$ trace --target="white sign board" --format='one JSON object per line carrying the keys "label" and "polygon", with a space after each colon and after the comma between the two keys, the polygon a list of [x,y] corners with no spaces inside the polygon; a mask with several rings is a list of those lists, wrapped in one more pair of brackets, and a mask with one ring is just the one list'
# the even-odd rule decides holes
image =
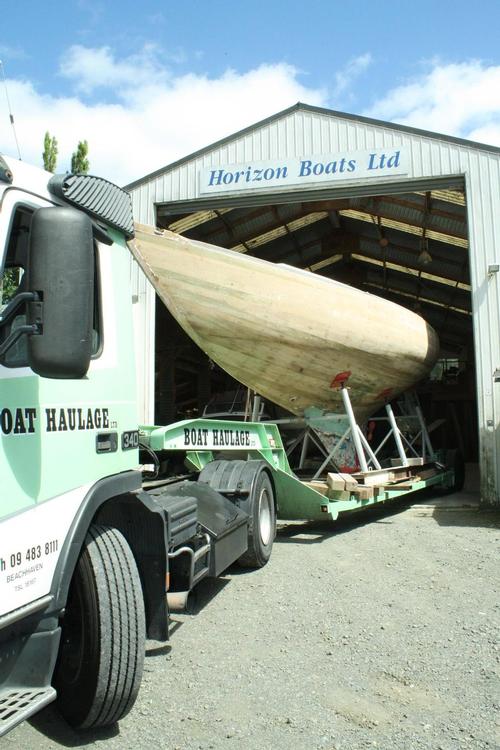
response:
{"label": "white sign board", "polygon": [[382,178],[408,174],[408,152],[400,146],[393,148],[352,152],[257,162],[247,162],[239,164],[210,166],[199,171],[199,191],[201,195],[258,190],[264,188],[282,188],[339,182],[350,179]]}

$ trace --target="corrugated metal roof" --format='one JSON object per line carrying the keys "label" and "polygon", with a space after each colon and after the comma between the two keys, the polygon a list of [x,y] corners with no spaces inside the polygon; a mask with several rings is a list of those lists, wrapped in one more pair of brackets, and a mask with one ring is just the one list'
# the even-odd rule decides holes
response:
{"label": "corrugated metal roof", "polygon": [[[406,273],[426,278],[442,278],[442,283],[471,289],[465,277],[467,259],[466,220],[464,207],[457,192],[452,191],[448,194],[441,191],[428,202],[427,194],[371,197],[296,204],[206,211],[175,219],[168,225],[171,230],[184,231],[186,235],[223,246],[238,252],[249,252],[271,260],[293,262],[315,271],[330,267],[346,257],[357,260],[364,258],[373,265],[393,269],[407,269]],[[426,239],[426,247],[431,253],[431,266],[424,270],[419,260],[424,234]],[[454,245],[457,252],[451,256],[444,251],[445,245]],[[370,212],[358,210],[350,206],[364,206]],[[311,207],[327,209],[310,211]],[[453,234],[444,233],[446,229],[452,230]],[[391,215],[400,219],[386,218]],[[434,231],[438,227],[444,231]]]}
{"label": "corrugated metal roof", "polygon": [[[431,190],[431,197],[434,199],[441,200],[450,203],[456,203],[454,204],[465,206],[465,195],[460,192],[452,190]],[[425,193],[417,192],[416,194],[425,196]]]}
{"label": "corrugated metal roof", "polygon": [[169,226],[170,231],[181,234],[185,234],[197,227],[217,217],[222,214],[229,213],[232,209],[222,209],[196,212],[183,217],[171,223]]}
{"label": "corrugated metal roof", "polygon": [[350,208],[370,215],[374,217],[401,222],[420,229],[425,228],[426,232],[433,231],[459,238],[466,239],[467,233],[465,207],[456,203],[440,199],[432,198],[430,192],[426,194],[402,194],[395,196],[380,196],[369,198],[351,199]]}
{"label": "corrugated metal roof", "polygon": [[318,212],[309,214],[300,218],[281,225],[270,231],[246,241],[246,247],[240,244],[230,248],[237,252],[244,252],[249,249],[254,249],[262,245],[269,243],[278,238],[308,226],[329,216],[327,212]]}
{"label": "corrugated metal roof", "polygon": [[374,265],[380,268],[385,268],[402,272],[407,274],[416,278],[427,280],[450,287],[470,292],[471,288],[470,284],[451,280],[446,278],[429,273],[423,270],[419,270],[405,266],[390,262],[384,262],[384,261],[353,253],[352,259],[357,260]]}
{"label": "corrugated metal roof", "polygon": [[[441,278],[444,285],[458,285],[458,288],[471,289],[464,275],[465,270],[467,242],[460,237],[425,229],[432,260],[429,268],[424,269],[418,260],[423,233],[422,227],[347,208],[350,202],[343,200],[312,204],[305,203],[292,206],[270,206],[249,210],[240,209],[220,211],[200,212],[171,222],[169,226],[205,241],[214,242],[238,252],[258,253],[261,257],[288,262],[298,262],[301,266],[316,271],[335,265],[347,252],[353,260],[365,259],[373,265],[383,268],[402,269],[408,274],[430,279]],[[413,196],[397,196],[392,206],[390,197],[369,199],[370,209],[403,216],[409,211],[415,212],[424,220],[424,195],[419,197],[418,209],[412,207]],[[448,225],[445,195],[435,198],[427,222],[432,226]],[[455,191],[452,204],[461,211],[452,219],[454,232],[463,235],[465,231],[465,215]],[[446,256],[442,243],[455,246],[460,255]],[[330,210],[308,212],[307,208],[322,205]],[[350,203],[357,205],[364,200],[354,199]],[[262,233],[259,229],[271,227]],[[359,236],[357,244],[352,239]],[[329,248],[331,253],[324,258]]]}
{"label": "corrugated metal roof", "polygon": [[[363,285],[371,289],[376,289],[384,292],[388,291],[397,294],[398,296],[405,297],[412,300],[415,300],[415,294],[410,292],[403,291],[399,287],[388,285],[386,286],[382,284],[373,282],[367,282]],[[471,316],[471,312],[433,299],[428,298],[425,294],[419,297],[419,300],[433,306],[450,310],[456,313],[466,316]]]}
{"label": "corrugated metal roof", "polygon": [[345,257],[341,254],[334,254],[334,255],[312,264],[312,265],[306,267],[306,270],[310,270],[312,272],[316,272],[332,265],[333,265],[343,259]]}
{"label": "corrugated metal roof", "polygon": [[[406,223],[403,221],[398,221],[380,217],[380,225],[384,228],[388,228],[422,237],[424,228]],[[426,229],[425,234],[426,238],[458,246],[468,249],[468,241],[442,232]],[[348,209],[339,212],[341,216],[349,217],[363,222],[373,223],[373,215],[359,211]]]}

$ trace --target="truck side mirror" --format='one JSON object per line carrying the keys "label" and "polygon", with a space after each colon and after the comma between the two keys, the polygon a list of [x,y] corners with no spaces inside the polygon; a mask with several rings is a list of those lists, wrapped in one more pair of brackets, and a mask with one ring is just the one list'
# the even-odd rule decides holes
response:
{"label": "truck side mirror", "polygon": [[27,274],[27,290],[38,294],[39,301],[28,303],[28,322],[39,326],[40,334],[28,336],[28,358],[31,369],[42,377],[61,379],[75,379],[84,377],[89,369],[92,351],[92,331],[94,300],[94,250],[92,224],[89,216],[72,208],[59,207],[55,208],[40,208],[34,213],[31,224]]}

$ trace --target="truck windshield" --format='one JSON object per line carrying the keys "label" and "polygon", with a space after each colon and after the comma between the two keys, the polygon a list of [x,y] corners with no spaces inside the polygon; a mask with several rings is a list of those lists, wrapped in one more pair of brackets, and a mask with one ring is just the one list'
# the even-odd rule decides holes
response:
{"label": "truck windshield", "polygon": [[[18,207],[14,215],[7,247],[4,267],[0,279],[0,310],[4,309],[7,304],[13,299],[18,292],[23,291],[27,258],[30,226],[33,212],[25,207]],[[28,362],[27,345],[26,337],[22,337],[9,348],[1,362],[8,367],[19,367],[26,366]],[[15,316],[11,323],[0,332],[2,340],[14,329],[26,323],[26,317],[21,307],[19,314]]]}
{"label": "truck windshield", "polygon": [[19,207],[15,213],[9,239],[6,256],[4,269],[0,280],[0,303],[3,308],[15,295],[22,286],[27,259],[29,235],[31,220],[33,212],[26,208]]}

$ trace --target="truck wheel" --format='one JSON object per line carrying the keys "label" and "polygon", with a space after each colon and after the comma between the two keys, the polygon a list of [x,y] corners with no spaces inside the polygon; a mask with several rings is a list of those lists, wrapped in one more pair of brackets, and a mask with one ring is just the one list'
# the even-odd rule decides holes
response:
{"label": "truck wheel", "polygon": [[276,531],[276,515],[273,488],[269,476],[265,471],[261,471],[255,481],[244,508],[249,515],[250,519],[248,529],[248,549],[237,561],[243,567],[259,568],[264,566],[270,558]]}
{"label": "truck wheel", "polygon": [[58,708],[69,724],[79,729],[103,727],[114,723],[127,714],[136,699],[142,675],[145,647],[145,621],[142,589],[134,557],[123,535],[115,529],[95,525],[90,528],[71,583],[62,629],[61,644],[54,682],[58,695]]}

